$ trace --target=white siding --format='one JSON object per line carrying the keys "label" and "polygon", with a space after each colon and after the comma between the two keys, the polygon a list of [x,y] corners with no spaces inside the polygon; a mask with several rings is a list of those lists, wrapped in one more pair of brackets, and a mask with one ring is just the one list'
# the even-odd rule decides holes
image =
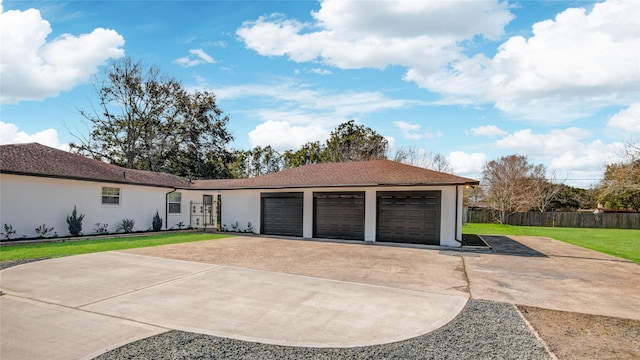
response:
{"label": "white siding", "polygon": [[[11,225],[16,232],[13,238],[36,236],[35,228],[43,224],[54,229],[58,236],[69,236],[66,219],[76,205],[78,214],[86,214],[83,223],[83,234],[93,234],[96,223],[107,224],[110,232],[114,232],[117,225],[125,218],[135,219],[134,231],[151,229],[153,215],[157,210],[164,220],[165,194],[171,188],[162,188],[50,178],[0,174],[0,226],[6,224]],[[116,187],[120,189],[120,205],[102,205],[102,187]]]}

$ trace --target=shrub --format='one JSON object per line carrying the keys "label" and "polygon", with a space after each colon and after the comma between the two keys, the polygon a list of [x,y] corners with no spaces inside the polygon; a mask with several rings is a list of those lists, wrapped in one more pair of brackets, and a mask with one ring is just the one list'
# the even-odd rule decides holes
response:
{"label": "shrub", "polygon": [[128,233],[132,232],[134,227],[135,223],[134,219],[130,219],[124,218],[121,222],[116,228],[115,232],[122,231]]}
{"label": "shrub", "polygon": [[108,224],[95,223],[94,231],[98,234],[107,234],[108,232]]}
{"label": "shrub", "polygon": [[176,226],[180,229],[182,229],[184,226],[185,228],[185,226],[184,222],[181,221],[177,223]]}
{"label": "shrub", "polygon": [[152,224],[152,229],[155,231],[160,231],[162,227],[163,219],[159,216],[158,209],[153,217]]}
{"label": "shrub", "polygon": [[248,222],[247,228],[246,231],[248,233],[254,233],[254,229],[251,223],[252,222]]}
{"label": "shrub", "polygon": [[239,232],[239,224],[237,220],[235,223],[231,224],[232,231],[235,232]]}
{"label": "shrub", "polygon": [[[38,238],[43,238],[48,236],[54,229],[54,227],[49,228],[45,225],[47,224],[42,224],[42,225],[34,229],[38,235]],[[54,235],[56,235],[55,232]]]}
{"label": "shrub", "polygon": [[7,240],[11,238],[11,236],[15,234],[16,232],[16,230],[14,230],[11,224],[4,224],[4,231],[2,232],[2,236]]}
{"label": "shrub", "polygon": [[84,214],[77,215],[76,206],[74,206],[74,208],[71,214],[67,216],[66,220],[68,227],[69,233],[73,236],[80,236],[82,232],[82,222],[85,216]]}

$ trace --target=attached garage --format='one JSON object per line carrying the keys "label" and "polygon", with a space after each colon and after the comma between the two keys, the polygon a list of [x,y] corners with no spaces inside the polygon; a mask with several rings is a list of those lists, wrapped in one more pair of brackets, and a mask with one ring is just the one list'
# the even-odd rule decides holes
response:
{"label": "attached garage", "polygon": [[335,239],[364,240],[365,232],[365,192],[316,192],[313,194],[314,200],[314,218],[313,237]]}
{"label": "attached garage", "polygon": [[440,245],[441,203],[441,191],[409,191],[405,192],[377,192],[377,218],[376,241],[436,245]]}
{"label": "attached garage", "polygon": [[303,192],[293,192],[291,193],[261,193],[261,234],[270,235],[278,235],[303,237]]}

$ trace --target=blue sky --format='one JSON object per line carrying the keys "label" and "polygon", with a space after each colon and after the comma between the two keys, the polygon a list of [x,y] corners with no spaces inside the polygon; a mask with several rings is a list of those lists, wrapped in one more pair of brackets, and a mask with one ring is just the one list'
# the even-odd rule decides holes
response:
{"label": "blue sky", "polygon": [[0,26],[0,139],[3,144],[34,141],[64,149],[77,136],[89,133],[77,109],[87,108],[96,100],[91,78],[102,73],[110,60],[126,56],[156,66],[191,89],[208,90],[217,94],[219,107],[230,117],[229,127],[235,138],[231,146],[240,150],[268,144],[280,150],[296,148],[308,141],[324,140],[338,124],[353,119],[389,138],[391,158],[399,146],[445,155],[457,175],[480,178],[484,163],[508,154],[527,155],[534,164],[544,164],[567,184],[588,187],[602,177],[605,164],[621,160],[623,144],[640,136],[640,1],[619,1],[324,1],[1,1]]}

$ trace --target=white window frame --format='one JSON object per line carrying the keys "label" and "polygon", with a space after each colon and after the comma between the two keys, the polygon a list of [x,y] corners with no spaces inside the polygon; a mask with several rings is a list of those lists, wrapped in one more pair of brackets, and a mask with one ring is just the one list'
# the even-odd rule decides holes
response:
{"label": "white window frame", "polygon": [[[120,206],[121,204],[122,189],[118,187],[113,187],[103,186],[101,192],[101,204],[104,206]],[[113,199],[117,202],[110,201],[112,202],[105,202],[105,199]],[[116,189],[118,191],[112,191]],[[113,193],[108,193],[111,191]]]}
{"label": "white window frame", "polygon": [[[178,192],[173,192],[169,194],[168,194],[167,198],[168,214],[174,215],[178,215],[182,213],[182,200],[181,202],[182,197],[182,193]],[[177,205],[178,207],[178,211],[175,211],[175,209],[172,209],[172,205]]]}

